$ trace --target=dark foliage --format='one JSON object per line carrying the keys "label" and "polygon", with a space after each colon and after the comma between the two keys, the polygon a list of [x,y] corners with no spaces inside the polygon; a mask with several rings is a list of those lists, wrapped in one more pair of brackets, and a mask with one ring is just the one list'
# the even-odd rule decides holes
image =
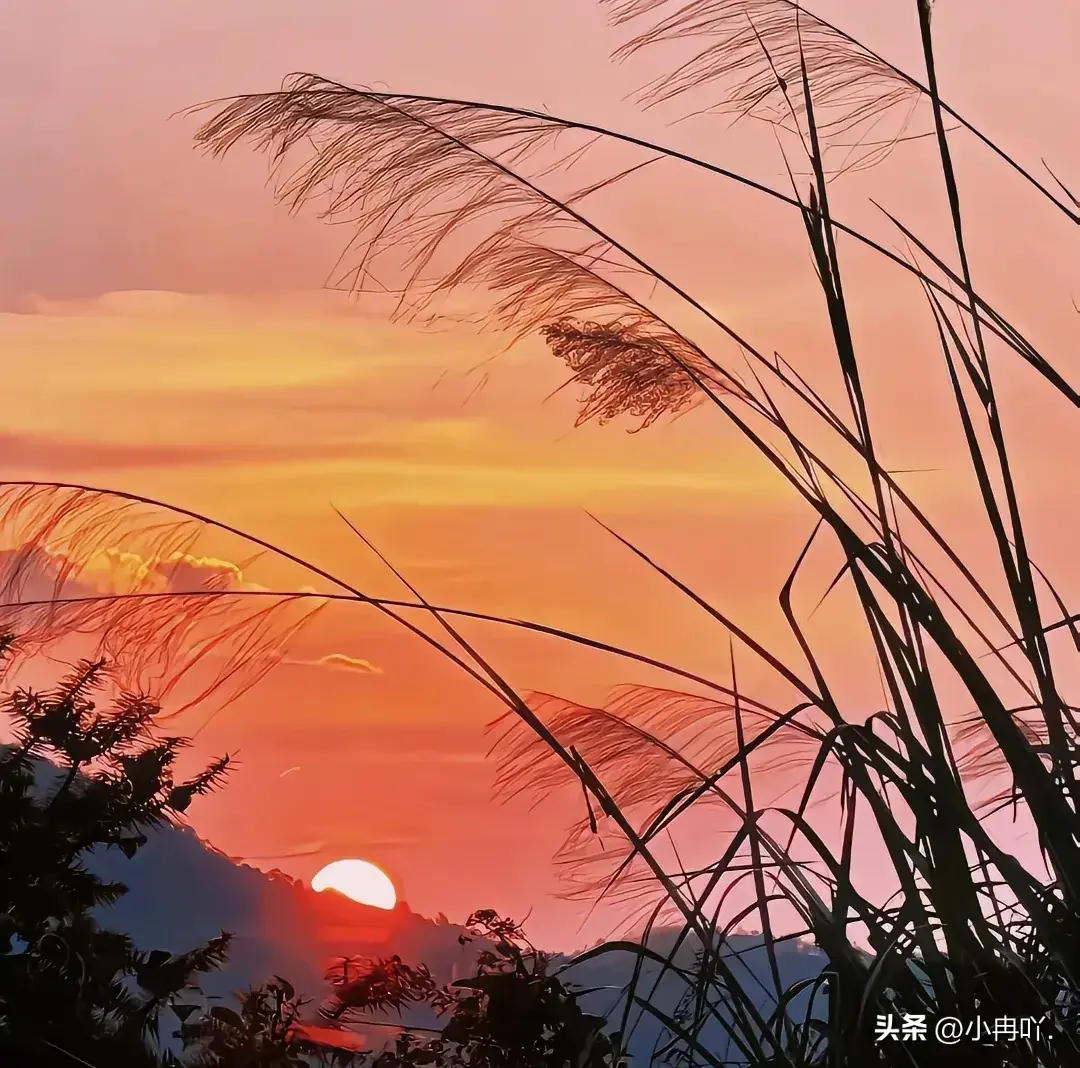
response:
{"label": "dark foliage", "polygon": [[253,1065],[262,1068],[306,1068],[312,1064],[339,1068],[360,1063],[360,1056],[346,1049],[338,1049],[313,1040],[306,1035],[301,1019],[305,1003],[286,979],[276,976],[271,981],[241,995],[238,1010],[223,1006],[215,1006],[189,1020],[187,1015],[178,1032],[185,1048],[184,1065],[190,1068],[246,1068]]}
{"label": "dark foliage", "polygon": [[475,974],[439,988],[426,967],[412,968],[396,957],[374,962],[344,961],[330,973],[336,991],[320,1012],[328,1021],[363,1020],[371,1012],[425,1004],[446,1020],[440,1029],[426,1029],[427,1036],[417,1037],[417,1030],[403,1027],[394,1048],[379,1055],[374,1062],[378,1068],[466,1065],[476,1068],[614,1068],[619,1059],[616,1038],[605,1032],[605,1019],[584,1012],[576,1002],[581,992],[570,989],[552,970],[552,958],[530,944],[517,924],[486,909],[470,916],[462,943],[474,940],[480,944]]}
{"label": "dark foliage", "polygon": [[161,1016],[183,993],[197,992],[197,978],[225,962],[229,941],[227,933],[181,955],[135,947],[127,936],[99,928],[91,911],[114,901],[127,890],[122,884],[103,882],[85,866],[94,851],[117,848],[130,858],[142,847],[150,830],[178,817],[196,796],[213,789],[226,774],[228,758],[216,761],[191,780],[175,780],[172,768],[183,740],[155,737],[152,726],[156,705],[132,696],[120,697],[111,709],[99,710],[96,698],[105,680],[104,663],[83,663],[50,692],[15,689],[4,698],[3,713],[15,729],[15,743],[0,756],[0,1018],[0,1064],[72,1064],[72,1054],[98,1066],[149,1066],[161,1063],[156,1047]]}
{"label": "dark foliage", "polygon": [[[361,1053],[316,1039],[305,1022],[304,1002],[281,976],[238,996],[238,1006],[208,1005],[199,988],[200,976],[226,963],[230,937],[226,933],[184,954],[139,949],[128,936],[101,928],[92,913],[128,892],[123,884],[99,879],[86,863],[95,850],[117,849],[131,859],[146,842],[149,831],[179,818],[195,798],[223,782],[230,758],[219,759],[189,780],[174,778],[173,767],[184,739],[156,736],[154,702],[127,695],[102,703],[108,673],[103,662],[84,662],[50,691],[15,689],[4,698],[2,711],[14,731],[14,744],[1,750],[0,769],[0,1064],[51,1068],[81,1063],[97,1068],[278,1068],[463,1064],[532,1068],[572,1063],[581,1068],[610,1068],[615,1048],[602,1030],[603,1019],[582,1013],[573,994],[549,970],[550,958],[527,943],[518,927],[487,910],[470,917],[470,936],[482,940],[475,974],[443,988],[423,964],[413,968],[396,957],[375,961],[342,960],[328,975],[334,994],[321,1008],[321,1022],[340,1028],[376,1014],[424,1006],[447,1018],[436,1037],[419,1041],[401,1024],[392,1050]],[[162,1029],[169,1023],[184,1052],[179,1056],[159,1048]],[[5,656],[13,642],[5,638],[0,645]]]}

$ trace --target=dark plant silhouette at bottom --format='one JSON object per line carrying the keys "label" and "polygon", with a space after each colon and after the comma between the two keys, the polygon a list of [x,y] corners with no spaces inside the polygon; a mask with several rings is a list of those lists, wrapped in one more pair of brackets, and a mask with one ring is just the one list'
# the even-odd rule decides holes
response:
{"label": "dark plant silhouette at bottom", "polygon": [[[479,1068],[539,1068],[570,1063],[580,1068],[610,1068],[616,1061],[615,1044],[603,1031],[605,1020],[582,1012],[574,995],[550,970],[551,958],[529,944],[518,926],[488,910],[473,915],[461,940],[477,942],[476,974],[441,986],[425,965],[409,966],[396,957],[373,961],[343,959],[328,973],[332,994],[315,1015],[281,976],[239,995],[236,1008],[210,1003],[199,988],[200,977],[227,963],[231,935],[226,932],[183,954],[141,949],[127,935],[101,928],[92,911],[118,901],[128,887],[98,878],[85,863],[95,851],[117,849],[130,859],[146,844],[149,831],[179,820],[194,798],[222,785],[231,761],[223,756],[186,781],[173,776],[176,758],[187,741],[154,728],[159,708],[153,701],[123,693],[106,702],[109,675],[104,661],[82,662],[51,690],[11,689],[0,706],[15,741],[0,750],[0,1064],[65,1068],[80,1064],[96,1068],[303,1068],[309,1066],[475,1065]],[[353,1024],[377,1022],[390,1029],[385,1049],[357,1051],[313,1035],[315,1021],[345,1038]],[[419,1035],[404,1022],[402,1011],[426,1007],[441,1023]],[[8,661],[14,641],[0,637],[0,658]],[[373,1014],[397,1013],[397,1021],[372,1021]],[[168,1034],[180,1044],[177,1053],[163,1047]]]}

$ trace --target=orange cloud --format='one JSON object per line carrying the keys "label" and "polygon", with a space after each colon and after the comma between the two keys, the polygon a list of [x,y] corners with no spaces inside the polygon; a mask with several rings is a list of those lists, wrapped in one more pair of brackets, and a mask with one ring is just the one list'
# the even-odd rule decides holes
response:
{"label": "orange cloud", "polygon": [[240,568],[233,562],[213,557],[176,552],[157,557],[145,557],[137,552],[110,547],[93,554],[78,565],[79,579],[102,592],[155,592],[190,593],[205,590],[260,590],[265,588],[246,581]]}
{"label": "orange cloud", "polygon": [[341,670],[353,671],[368,674],[382,674],[382,669],[368,660],[341,653],[333,653],[322,656],[316,661],[307,662],[315,665],[328,667]]}

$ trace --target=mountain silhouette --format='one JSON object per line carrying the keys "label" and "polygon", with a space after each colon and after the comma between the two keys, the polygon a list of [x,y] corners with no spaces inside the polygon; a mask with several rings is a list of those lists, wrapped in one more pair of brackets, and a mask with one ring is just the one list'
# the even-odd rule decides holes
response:
{"label": "mountain silhouette", "polygon": [[[333,960],[344,956],[374,959],[396,954],[409,963],[424,962],[442,983],[466,973],[477,950],[458,941],[465,928],[420,916],[401,900],[392,911],[359,904],[331,889],[319,892],[279,871],[266,872],[226,856],[187,827],[167,826],[149,833],[146,845],[131,859],[112,851],[88,857],[85,866],[103,878],[122,882],[130,891],[113,904],[95,911],[101,925],[131,935],[138,945],[178,953],[228,930],[233,936],[228,963],[222,970],[205,976],[200,985],[207,996],[228,999],[238,991],[258,985],[274,975],[284,976],[314,1007],[330,992],[324,977]],[[359,1029],[368,1043],[385,1040],[386,1030]],[[408,1022],[429,1027],[434,1022],[424,1014]]]}
{"label": "mountain silhouette", "polygon": [[[131,858],[118,851],[93,852],[85,857],[85,866],[102,878],[124,884],[129,890],[113,904],[95,911],[102,926],[129,934],[140,947],[181,953],[226,931],[234,935],[227,966],[202,978],[204,994],[225,1000],[276,975],[285,976],[314,1009],[330,993],[325,978],[327,967],[343,956],[373,959],[396,955],[409,964],[425,964],[443,984],[470,973],[479,945],[459,940],[468,932],[442,917],[432,920],[413,912],[403,900],[391,911],[363,905],[331,890],[320,892],[280,871],[264,871],[222,853],[188,826],[166,825],[148,832],[146,844]],[[568,955],[555,955],[552,967],[563,968],[566,985],[584,991],[578,1000],[585,1011],[607,1016],[613,1028],[621,1023],[625,986],[634,970],[635,956],[626,949],[614,949],[578,962]],[[638,992],[657,1012],[635,1008],[631,1015],[630,1054],[633,1061],[646,1064],[666,1036],[660,1016],[673,1017],[686,988],[677,977],[650,960],[641,967]],[[775,1007],[767,991],[772,987],[770,963],[760,935],[730,935],[724,950],[731,973],[767,1018]],[[798,941],[785,941],[774,948],[784,987],[815,977],[825,962],[819,950]],[[660,927],[649,934],[648,947],[664,957],[673,950],[678,931]],[[724,1057],[727,1044],[722,1023],[717,1019],[700,1036],[705,1045]],[[383,1028],[359,1028],[360,1041],[374,1047],[392,1036]],[[688,938],[673,956],[677,966],[691,966],[698,946]],[[425,1009],[393,1022],[431,1027],[438,1024]],[[48,790],[59,769],[42,761],[37,788]],[[806,989],[793,1001],[792,1016],[802,1015],[810,1006]]]}
{"label": "mountain silhouette", "polygon": [[[92,858],[88,866],[104,876],[122,881],[131,891],[99,915],[103,923],[132,935],[140,945],[178,952],[228,929],[235,937],[229,963],[221,972],[205,977],[204,992],[222,997],[278,974],[287,977],[300,993],[318,1003],[327,994],[324,971],[334,958],[347,955],[374,958],[396,954],[408,963],[425,963],[440,981],[448,982],[469,972],[477,946],[460,944],[463,926],[422,917],[402,901],[391,911],[359,904],[333,891],[318,892],[278,871],[266,872],[230,858],[185,827],[165,827],[151,834],[145,847],[132,859],[112,853]],[[623,1008],[622,988],[634,970],[634,957],[627,951],[614,951],[573,965],[566,955],[555,957],[554,966],[569,965],[564,977],[570,985],[585,991],[579,1000],[584,1010],[609,1016],[616,1027]],[[773,1006],[766,992],[771,986],[769,960],[759,935],[731,935],[727,948],[728,966],[767,1017]],[[814,977],[825,961],[818,950],[797,941],[776,946],[778,966],[785,986]],[[659,965],[649,962],[642,969],[639,990],[661,1014],[671,1016],[686,988],[672,975],[661,976]],[[631,1049],[634,1061],[646,1061],[665,1035],[658,1017],[635,1010]],[[666,956],[678,934],[672,929],[657,929],[649,937],[649,947]],[[701,1037],[721,1055],[727,1044],[722,1025],[717,1020]],[[684,967],[692,961],[696,946],[687,940],[674,959]],[[406,1015],[404,1022],[424,1026],[435,1024],[426,1013]],[[386,1031],[361,1029],[369,1044],[386,1040]],[[794,1002],[793,1015],[806,1011],[809,995],[805,992]]]}

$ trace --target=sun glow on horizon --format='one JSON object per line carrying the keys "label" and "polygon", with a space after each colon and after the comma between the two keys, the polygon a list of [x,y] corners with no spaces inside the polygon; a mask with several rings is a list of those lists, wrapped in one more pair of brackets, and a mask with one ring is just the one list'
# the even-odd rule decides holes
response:
{"label": "sun glow on horizon", "polygon": [[393,882],[386,873],[370,862],[358,859],[346,858],[331,862],[319,870],[312,879],[311,888],[317,892],[334,890],[358,903],[385,910],[391,910],[397,905],[397,894]]}

